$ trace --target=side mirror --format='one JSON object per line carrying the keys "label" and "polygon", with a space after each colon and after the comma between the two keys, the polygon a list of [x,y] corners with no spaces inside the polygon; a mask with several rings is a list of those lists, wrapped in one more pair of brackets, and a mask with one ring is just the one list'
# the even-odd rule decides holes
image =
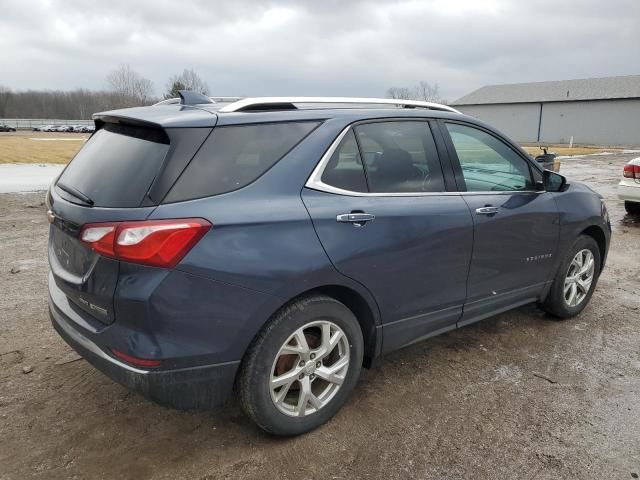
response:
{"label": "side mirror", "polygon": [[558,192],[563,190],[567,182],[564,176],[549,170],[543,170],[543,182],[544,190],[550,192]]}

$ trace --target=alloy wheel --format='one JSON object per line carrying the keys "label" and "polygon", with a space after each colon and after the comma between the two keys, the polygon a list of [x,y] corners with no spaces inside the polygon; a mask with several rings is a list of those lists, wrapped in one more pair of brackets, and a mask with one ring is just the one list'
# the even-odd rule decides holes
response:
{"label": "alloy wheel", "polygon": [[575,307],[582,303],[587,296],[594,278],[595,268],[595,262],[593,254],[589,249],[583,249],[575,255],[568,269],[564,284],[564,300],[569,307]]}
{"label": "alloy wheel", "polygon": [[347,336],[339,326],[330,321],[322,320],[309,323],[297,329],[281,346],[272,365],[269,387],[272,401],[278,410],[286,415],[302,417],[315,413],[329,403],[337,393],[345,379],[349,367],[350,349]]}

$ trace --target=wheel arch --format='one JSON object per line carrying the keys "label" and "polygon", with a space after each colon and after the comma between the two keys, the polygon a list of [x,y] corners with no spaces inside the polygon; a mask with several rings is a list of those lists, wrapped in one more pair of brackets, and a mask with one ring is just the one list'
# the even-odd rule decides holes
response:
{"label": "wheel arch", "polygon": [[598,225],[592,225],[580,231],[580,235],[585,235],[590,237],[594,239],[597,243],[600,255],[600,266],[599,270],[601,273],[605,265],[607,250],[607,240],[605,232]]}
{"label": "wheel arch", "polygon": [[357,291],[349,287],[342,285],[327,285],[313,289],[305,294],[312,294],[316,292],[333,298],[339,301],[352,311],[358,322],[362,331],[364,343],[364,357],[363,364],[367,369],[371,366],[374,358],[378,355],[381,348],[381,330],[377,328],[380,316],[376,315],[377,307],[374,309],[364,297]]}
{"label": "wheel arch", "polygon": [[332,298],[342,303],[352,311],[360,326],[363,335],[364,351],[363,366],[370,368],[374,360],[380,353],[382,349],[382,333],[380,326],[380,317],[378,307],[373,298],[367,298],[366,294],[361,292],[354,288],[341,284],[327,284],[318,286],[299,292],[275,308],[262,328],[258,330],[250,343],[251,344],[271,318],[284,308],[301,298],[316,295],[324,295]]}

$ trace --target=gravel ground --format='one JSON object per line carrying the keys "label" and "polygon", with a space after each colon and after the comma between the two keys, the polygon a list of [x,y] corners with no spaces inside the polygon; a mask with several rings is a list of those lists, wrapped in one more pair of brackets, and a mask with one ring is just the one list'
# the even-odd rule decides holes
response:
{"label": "gravel ground", "polygon": [[496,478],[551,479],[567,478],[629,479],[640,473],[640,222],[627,217],[614,192],[624,164],[632,155],[564,160],[562,170],[570,178],[587,182],[607,198],[614,230],[609,262],[590,304],[580,317],[562,323],[547,317],[531,305],[418,344],[387,356],[378,367],[364,373],[351,401],[332,421],[314,432],[294,439],[277,439],[259,432],[233,404],[218,412],[179,412],[159,407],[113,383],[76,356],[54,332],[47,317],[46,224],[42,194],[0,194],[0,479],[55,478],[209,479],[226,478],[378,478],[491,479]]}

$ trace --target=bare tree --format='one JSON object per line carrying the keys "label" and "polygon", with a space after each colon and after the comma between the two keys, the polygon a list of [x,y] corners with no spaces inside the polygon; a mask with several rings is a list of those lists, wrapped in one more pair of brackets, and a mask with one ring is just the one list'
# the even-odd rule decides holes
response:
{"label": "bare tree", "polygon": [[433,84],[425,81],[420,81],[414,88],[400,87],[392,87],[387,90],[387,97],[394,99],[399,99],[416,100],[440,103],[445,103],[445,102],[440,95],[439,86],[437,83]]}
{"label": "bare tree", "polygon": [[166,87],[167,91],[164,95],[164,99],[174,98],[178,96],[178,90],[190,90],[207,95],[209,92],[209,85],[192,69],[184,69],[181,74],[171,76]]}
{"label": "bare tree", "polygon": [[403,87],[392,87],[387,90],[387,97],[394,99],[413,99],[412,94],[409,88]]}
{"label": "bare tree", "polygon": [[108,74],[107,78],[107,82],[111,88],[119,97],[123,107],[149,104],[153,94],[153,83],[148,79],[143,77],[127,64],[120,64],[115,70]]}
{"label": "bare tree", "polygon": [[[139,102],[135,103],[130,99],[129,104],[124,104],[122,94],[112,91],[94,91],[83,89],[68,91],[51,90],[41,91],[32,90],[24,91],[10,91],[9,89],[0,87],[0,118],[6,118],[79,119],[91,119],[92,113],[143,103]],[[156,99],[149,97],[143,104],[155,103]]]}
{"label": "bare tree", "polygon": [[416,97],[417,100],[432,102],[439,102],[442,100],[439,91],[439,86],[436,82],[434,85],[424,81],[420,81],[415,89]]}
{"label": "bare tree", "polygon": [[0,85],[0,118],[6,118],[10,100],[12,96],[12,92],[10,88]]}

